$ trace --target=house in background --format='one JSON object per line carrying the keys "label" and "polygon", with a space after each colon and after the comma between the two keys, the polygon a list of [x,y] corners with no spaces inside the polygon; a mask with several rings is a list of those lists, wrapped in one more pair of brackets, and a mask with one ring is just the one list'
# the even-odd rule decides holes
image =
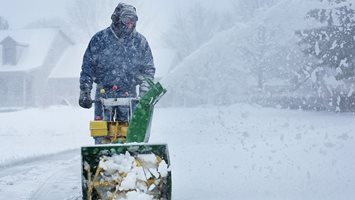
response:
{"label": "house in background", "polygon": [[21,30],[4,30],[0,31],[0,110],[6,110],[21,109],[27,107],[45,105],[47,90],[47,85],[48,77],[58,62],[65,51],[73,42],[61,31],[57,29],[25,29]]}

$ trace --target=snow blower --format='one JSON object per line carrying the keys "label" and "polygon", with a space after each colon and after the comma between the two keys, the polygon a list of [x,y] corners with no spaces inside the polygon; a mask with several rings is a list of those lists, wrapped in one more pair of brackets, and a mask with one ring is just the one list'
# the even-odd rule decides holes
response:
{"label": "snow blower", "polygon": [[103,98],[98,100],[101,104],[105,114],[112,116],[112,112],[119,106],[123,106],[129,109],[128,116],[126,121],[121,121],[114,117],[111,117],[107,120],[96,120],[90,122],[90,128],[91,136],[97,139],[101,139],[100,145],[90,146],[81,148],[82,165],[82,190],[83,200],[107,200],[134,199],[171,200],[171,181],[170,162],[167,144],[148,144],[150,129],[154,106],[167,91],[159,83],[155,83],[151,80],[147,80],[150,86],[146,94],[138,100],[134,98]]}

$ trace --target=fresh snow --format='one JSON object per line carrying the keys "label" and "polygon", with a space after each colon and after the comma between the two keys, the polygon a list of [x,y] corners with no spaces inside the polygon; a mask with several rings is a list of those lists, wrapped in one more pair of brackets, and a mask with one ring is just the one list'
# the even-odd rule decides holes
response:
{"label": "fresh snow", "polygon": [[[110,193],[100,193],[102,198],[111,198],[115,197],[116,200],[127,199],[148,199],[153,200],[155,195],[156,196],[162,192],[157,189],[154,193],[150,193],[152,189],[155,189],[154,185],[158,186],[161,185],[168,174],[168,166],[165,161],[161,160],[154,154],[139,154],[136,156],[132,156],[128,151],[124,154],[114,154],[111,156],[104,156],[100,157],[99,167],[102,171],[95,181],[98,182],[106,182],[104,181],[112,182],[118,179],[121,183],[116,187],[117,193],[115,196]],[[92,180],[94,179],[96,172],[90,171],[87,163],[84,162],[85,170],[93,174]],[[153,178],[154,184],[149,184],[148,179]],[[133,194],[137,194],[136,195],[132,197]]]}
{"label": "fresh snow", "polygon": [[67,107],[54,107],[50,109],[30,109],[18,112],[0,113],[0,119],[1,123],[0,132],[1,143],[0,160],[0,166],[7,165],[17,161],[21,162],[25,159],[31,159],[35,157],[51,154],[71,149],[75,149],[83,145],[92,145],[93,143],[87,134],[89,130],[88,123],[93,116],[92,111]]}
{"label": "fresh snow", "polygon": [[[355,196],[355,160],[353,159],[355,150],[355,126],[353,114],[346,114],[322,112],[310,112],[262,108],[258,106],[243,104],[229,106],[206,106],[195,108],[160,108],[156,109],[152,127],[150,143],[167,143],[169,147],[173,185],[173,196],[175,200],[258,199],[267,199],[342,200],[347,200]],[[80,199],[80,154],[79,150],[65,151],[92,144],[88,131],[88,122],[92,116],[92,110],[88,110],[66,107],[53,107],[48,109],[33,109],[16,112],[0,114],[2,125],[0,130],[2,167],[0,174],[0,196],[5,199],[64,199],[69,200]]]}

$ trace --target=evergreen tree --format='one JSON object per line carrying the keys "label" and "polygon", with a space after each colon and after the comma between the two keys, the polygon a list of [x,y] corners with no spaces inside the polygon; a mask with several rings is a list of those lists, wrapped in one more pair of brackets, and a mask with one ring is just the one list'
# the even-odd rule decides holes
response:
{"label": "evergreen tree", "polygon": [[[312,70],[312,74],[314,86],[318,93],[319,98],[328,109],[334,109],[337,111],[347,111],[355,109],[354,94],[349,84],[355,77],[355,11],[351,2],[353,0],[319,0],[324,4],[322,8],[309,10],[306,18],[317,21],[322,25],[313,29],[298,31],[296,34],[300,37],[299,45],[306,56],[314,61],[308,64]],[[338,82],[331,81],[334,77]]]}
{"label": "evergreen tree", "polygon": [[307,18],[313,19],[321,23],[323,26],[313,29],[300,31],[296,33],[300,38],[299,46],[303,47],[303,52],[307,55],[316,58],[318,62],[314,63],[315,69],[317,66],[328,67],[336,70],[335,76],[337,80],[343,80],[351,77],[355,77],[355,11],[352,7],[350,0],[327,0],[328,8],[314,9],[309,11]]}

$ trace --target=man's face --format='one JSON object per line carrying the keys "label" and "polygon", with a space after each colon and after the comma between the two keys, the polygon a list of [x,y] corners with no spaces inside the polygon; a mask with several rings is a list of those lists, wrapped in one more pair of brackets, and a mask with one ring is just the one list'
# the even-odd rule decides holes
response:
{"label": "man's face", "polygon": [[126,31],[131,32],[132,32],[135,27],[136,27],[137,19],[133,16],[125,15],[127,16],[123,16],[121,20],[122,24],[126,25],[125,26],[128,30]]}

